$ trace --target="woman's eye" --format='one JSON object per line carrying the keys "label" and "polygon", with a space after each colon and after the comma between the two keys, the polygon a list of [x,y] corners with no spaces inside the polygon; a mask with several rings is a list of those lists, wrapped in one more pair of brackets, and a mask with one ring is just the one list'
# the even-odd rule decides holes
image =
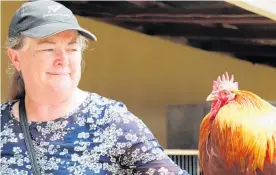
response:
{"label": "woman's eye", "polygon": [[43,49],[42,51],[50,52],[54,51],[54,49]]}
{"label": "woman's eye", "polygon": [[74,52],[78,51],[78,49],[69,49],[69,51]]}

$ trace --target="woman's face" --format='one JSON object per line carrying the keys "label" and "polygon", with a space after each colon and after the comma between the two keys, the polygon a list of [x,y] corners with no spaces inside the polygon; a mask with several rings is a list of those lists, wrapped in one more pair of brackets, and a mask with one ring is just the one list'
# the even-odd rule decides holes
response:
{"label": "woman's face", "polygon": [[80,80],[81,74],[81,50],[80,45],[78,42],[78,32],[74,30],[69,30],[57,34],[45,39],[38,39],[26,38],[23,48],[19,50],[12,50],[9,54],[12,61],[18,71],[21,71],[24,81],[27,92],[34,92],[38,90],[41,92],[53,91],[60,92],[66,91],[77,87]]}

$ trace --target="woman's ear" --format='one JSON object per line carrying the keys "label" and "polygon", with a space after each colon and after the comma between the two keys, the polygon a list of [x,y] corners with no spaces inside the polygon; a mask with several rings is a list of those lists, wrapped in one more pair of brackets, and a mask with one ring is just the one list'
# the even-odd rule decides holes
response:
{"label": "woman's ear", "polygon": [[16,71],[20,71],[20,63],[19,52],[16,50],[9,48],[7,50],[7,54],[15,68],[18,70]]}

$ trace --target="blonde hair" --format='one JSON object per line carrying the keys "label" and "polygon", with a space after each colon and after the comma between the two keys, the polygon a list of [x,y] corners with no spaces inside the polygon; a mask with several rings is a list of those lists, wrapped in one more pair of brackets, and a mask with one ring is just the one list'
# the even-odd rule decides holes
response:
{"label": "blonde hair", "polygon": [[[10,87],[10,91],[8,96],[8,100],[16,100],[24,97],[25,95],[25,87],[23,78],[21,72],[16,70],[14,66],[10,63],[10,64],[8,67],[7,72],[10,76],[11,82]],[[9,37],[6,42],[6,48],[10,48],[15,50],[19,50],[20,49],[24,46],[24,43],[25,37],[21,35],[20,36],[14,37]],[[82,54],[87,47],[88,45],[88,40],[83,36],[79,34],[78,38],[78,42],[80,45]],[[84,61],[82,58],[82,69],[84,69]]]}

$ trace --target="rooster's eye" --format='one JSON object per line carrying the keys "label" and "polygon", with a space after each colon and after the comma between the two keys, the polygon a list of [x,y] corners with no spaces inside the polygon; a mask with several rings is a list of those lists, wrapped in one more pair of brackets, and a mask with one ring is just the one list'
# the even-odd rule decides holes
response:
{"label": "rooster's eye", "polygon": [[226,96],[229,95],[228,91],[223,91],[223,93],[222,94]]}

